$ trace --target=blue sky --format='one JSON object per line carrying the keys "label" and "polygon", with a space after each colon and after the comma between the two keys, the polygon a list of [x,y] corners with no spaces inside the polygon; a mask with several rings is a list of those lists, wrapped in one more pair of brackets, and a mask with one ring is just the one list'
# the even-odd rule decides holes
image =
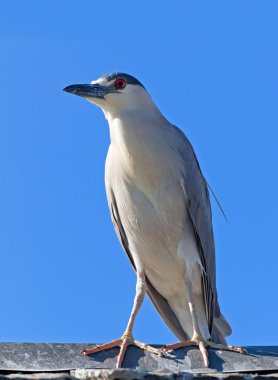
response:
{"label": "blue sky", "polygon": [[[278,1],[179,1],[149,2],[112,1],[100,2],[5,0],[0,4],[0,36],[1,48],[0,71],[1,90],[0,135],[0,200],[1,306],[0,341],[104,342],[120,336],[124,331],[133,302],[135,286],[135,275],[115,235],[107,206],[104,185],[104,164],[109,141],[108,126],[101,111],[86,101],[62,92],[64,86],[75,83],[87,83],[107,72],[122,71],[134,75],[142,81],[166,117],[186,132],[194,147],[204,173],[219,199],[228,217],[227,223],[213,201],[217,262],[217,281],[221,307],[234,330],[228,342],[240,345],[269,345],[278,343],[277,267],[278,263],[277,235],[278,190],[277,167],[278,112],[277,108],[278,68]],[[145,300],[136,322],[135,337],[153,343],[170,343],[176,340],[157,314],[149,300]]]}

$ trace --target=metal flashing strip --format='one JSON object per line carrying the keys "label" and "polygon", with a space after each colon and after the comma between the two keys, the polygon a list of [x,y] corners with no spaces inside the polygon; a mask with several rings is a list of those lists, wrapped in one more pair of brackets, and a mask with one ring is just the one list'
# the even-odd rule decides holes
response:
{"label": "metal flashing strip", "polygon": [[[278,371],[278,347],[274,346],[268,347],[246,347],[248,351],[247,355],[227,351],[208,349],[209,355],[210,368],[203,368],[203,363],[201,355],[198,349],[194,347],[184,348],[177,350],[165,357],[160,357],[146,352],[134,346],[129,346],[123,363],[123,367],[148,372],[180,372],[184,371],[192,373],[212,373],[219,372],[223,373],[242,372]],[[112,349],[95,354],[91,356],[85,356],[79,353],[81,350],[96,345],[91,344],[52,343],[0,343],[0,371],[19,372],[48,372],[67,371],[75,369],[116,369],[116,360],[119,349]]]}

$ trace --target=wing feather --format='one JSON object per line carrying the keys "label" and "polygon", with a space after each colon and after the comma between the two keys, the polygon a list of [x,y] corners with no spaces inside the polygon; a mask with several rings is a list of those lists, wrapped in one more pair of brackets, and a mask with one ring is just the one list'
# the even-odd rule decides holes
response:
{"label": "wing feather", "polygon": [[210,199],[207,184],[191,144],[182,131],[176,127],[173,128],[176,134],[175,142],[173,149],[178,149],[179,156],[182,161],[182,172],[181,185],[184,191],[187,203],[188,210],[194,231],[203,269],[202,274],[202,284],[205,307],[208,324],[210,332],[212,332],[213,322],[215,315],[217,302],[216,279],[215,256],[215,250]]}
{"label": "wing feather", "polygon": [[[166,299],[157,291],[146,277],[147,289],[147,293],[152,302],[165,322],[174,334],[181,340],[187,340],[188,338],[180,324],[176,316],[170,307]],[[135,263],[131,254],[127,237],[124,229],[122,224],[116,201],[114,193],[111,189],[107,189],[107,193],[111,215],[113,224],[119,239],[132,265],[134,270],[136,271]]]}

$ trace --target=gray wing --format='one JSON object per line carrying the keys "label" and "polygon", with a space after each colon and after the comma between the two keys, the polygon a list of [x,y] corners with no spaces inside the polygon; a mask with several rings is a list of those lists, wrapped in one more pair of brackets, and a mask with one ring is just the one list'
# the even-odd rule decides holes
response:
{"label": "gray wing", "polygon": [[202,284],[205,307],[210,334],[212,332],[214,317],[220,316],[220,312],[217,300],[216,279],[215,254],[214,236],[213,232],[211,207],[209,193],[206,181],[202,173],[197,159],[191,144],[182,131],[173,126],[173,131],[175,135],[175,149],[178,149],[178,153],[182,161],[182,173],[181,184],[184,190],[187,201],[187,206],[194,230],[203,269],[202,276]]}
{"label": "gray wing", "polygon": [[[146,276],[147,292],[152,302],[165,322],[174,334],[181,340],[187,340],[188,338],[181,326],[177,318],[171,309],[166,299],[154,288]],[[121,221],[115,197],[111,189],[107,189],[107,194],[110,211],[113,224],[119,239],[132,265],[134,270],[136,271],[135,264],[130,251],[127,237]]]}

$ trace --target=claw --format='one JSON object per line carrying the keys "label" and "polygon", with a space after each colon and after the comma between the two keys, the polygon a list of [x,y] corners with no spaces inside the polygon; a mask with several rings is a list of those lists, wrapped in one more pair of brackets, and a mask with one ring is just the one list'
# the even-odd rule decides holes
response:
{"label": "claw", "polygon": [[170,351],[178,349],[184,347],[194,346],[198,346],[200,351],[201,352],[204,364],[204,367],[209,367],[209,361],[207,348],[209,347],[215,349],[219,349],[236,352],[242,354],[246,354],[247,350],[243,349],[243,348],[231,346],[227,346],[222,344],[218,344],[205,340],[198,336],[198,337],[188,341],[183,341],[173,344],[171,344],[161,347],[160,351]]}
{"label": "claw", "polygon": [[130,345],[134,345],[142,349],[151,353],[159,355],[159,356],[164,355],[161,351],[160,349],[157,349],[149,345],[139,341],[135,340],[132,337],[125,335],[122,338],[118,339],[112,341],[95,347],[86,349],[81,351],[80,353],[85,355],[89,355],[105,350],[116,347],[120,347],[120,351],[117,360],[116,368],[120,368],[122,364],[127,348]]}

